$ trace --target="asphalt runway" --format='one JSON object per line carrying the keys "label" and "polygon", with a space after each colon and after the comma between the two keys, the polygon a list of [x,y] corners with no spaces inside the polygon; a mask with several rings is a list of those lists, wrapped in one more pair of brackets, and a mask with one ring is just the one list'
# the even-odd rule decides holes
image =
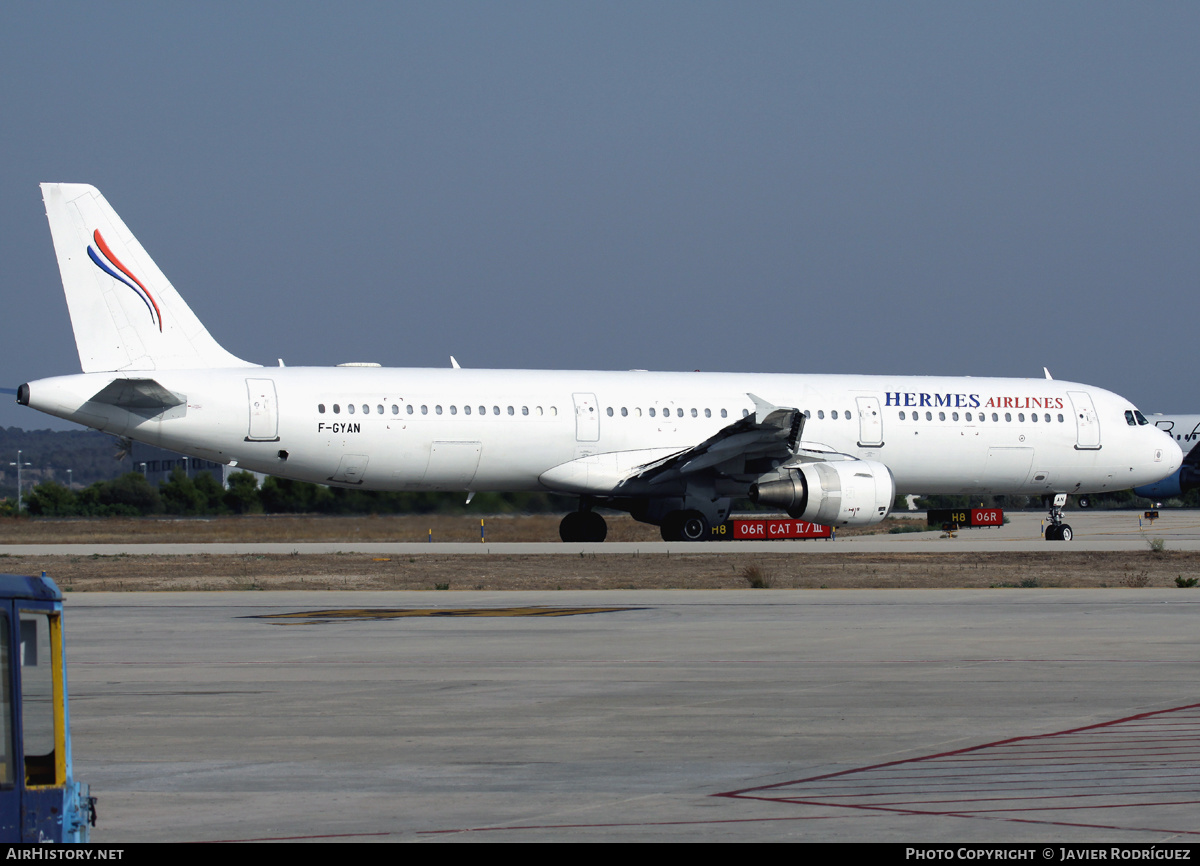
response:
{"label": "asphalt runway", "polygon": [[[1002,527],[962,530],[950,539],[938,531],[840,537],[833,540],[799,540],[707,542],[702,544],[681,542],[531,543],[366,543],[354,540],[314,543],[278,542],[251,543],[101,544],[0,544],[0,554],[45,556],[58,555],[319,554],[350,552],[380,555],[451,554],[459,555],[586,554],[610,554],[696,552],[839,552],[879,553],[898,552],[989,552],[1062,550],[1087,551],[1144,550],[1153,538],[1162,538],[1170,550],[1200,550],[1200,512],[1193,510],[1163,510],[1161,518],[1153,522],[1142,519],[1142,512],[1118,511],[1069,511],[1067,521],[1076,533],[1072,542],[1046,541],[1041,534],[1046,515],[1032,512],[1010,513],[1010,522]],[[924,524],[923,516],[913,523]]]}
{"label": "asphalt runway", "polygon": [[76,769],[100,799],[95,841],[343,840],[366,841],[654,841],[1159,842],[1196,840],[1200,834],[1200,701],[1196,684],[1200,591],[997,589],[993,590],[456,593],[288,592],[68,594],[66,628]]}

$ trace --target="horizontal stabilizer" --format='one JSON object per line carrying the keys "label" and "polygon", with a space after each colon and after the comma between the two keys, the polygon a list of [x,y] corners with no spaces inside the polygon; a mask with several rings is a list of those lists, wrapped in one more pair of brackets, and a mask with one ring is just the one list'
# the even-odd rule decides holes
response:
{"label": "horizontal stabilizer", "polygon": [[153,379],[118,379],[111,382],[92,397],[92,401],[111,405],[126,409],[166,409],[186,403],[186,397],[170,391]]}

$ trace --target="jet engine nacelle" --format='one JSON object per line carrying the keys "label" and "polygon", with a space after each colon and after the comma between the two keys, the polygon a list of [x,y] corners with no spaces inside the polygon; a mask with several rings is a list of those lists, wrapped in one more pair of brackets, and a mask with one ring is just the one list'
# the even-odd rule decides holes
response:
{"label": "jet engine nacelle", "polygon": [[869,525],[882,521],[890,511],[895,495],[895,483],[889,468],[876,461],[848,460],[844,461],[811,463],[785,469],[761,478],[749,488],[749,498],[757,504],[777,507],[784,510],[793,518],[830,526]]}

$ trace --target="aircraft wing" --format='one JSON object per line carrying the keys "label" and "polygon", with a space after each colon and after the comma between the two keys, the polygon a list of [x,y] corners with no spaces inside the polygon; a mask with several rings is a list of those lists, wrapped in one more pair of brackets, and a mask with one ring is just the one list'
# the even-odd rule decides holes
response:
{"label": "aircraft wing", "polygon": [[653,449],[605,453],[578,458],[548,470],[538,478],[548,489],[571,493],[628,496],[646,495],[665,484],[694,482],[705,476],[749,482],[783,464],[848,460],[856,459],[828,446],[801,440],[806,417],[798,408],[775,406],[753,394],[747,394],[755,404],[755,412],[733,422],[699,444],[683,450]]}
{"label": "aircraft wing", "polygon": [[655,486],[706,471],[728,477],[760,473],[797,457],[806,416],[800,409],[777,407],[752,394],[748,394],[755,404],[755,412],[732,423],[696,446],[640,466],[624,483],[631,484],[642,482]]}

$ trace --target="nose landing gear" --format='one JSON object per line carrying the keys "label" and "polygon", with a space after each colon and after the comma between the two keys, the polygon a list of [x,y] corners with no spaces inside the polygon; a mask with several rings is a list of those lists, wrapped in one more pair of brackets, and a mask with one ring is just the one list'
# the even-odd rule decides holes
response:
{"label": "nose landing gear", "polygon": [[1073,529],[1064,522],[1062,507],[1066,504],[1067,494],[1060,493],[1054,495],[1049,512],[1049,522],[1044,531],[1044,538],[1048,541],[1056,540],[1069,541],[1073,539]]}

